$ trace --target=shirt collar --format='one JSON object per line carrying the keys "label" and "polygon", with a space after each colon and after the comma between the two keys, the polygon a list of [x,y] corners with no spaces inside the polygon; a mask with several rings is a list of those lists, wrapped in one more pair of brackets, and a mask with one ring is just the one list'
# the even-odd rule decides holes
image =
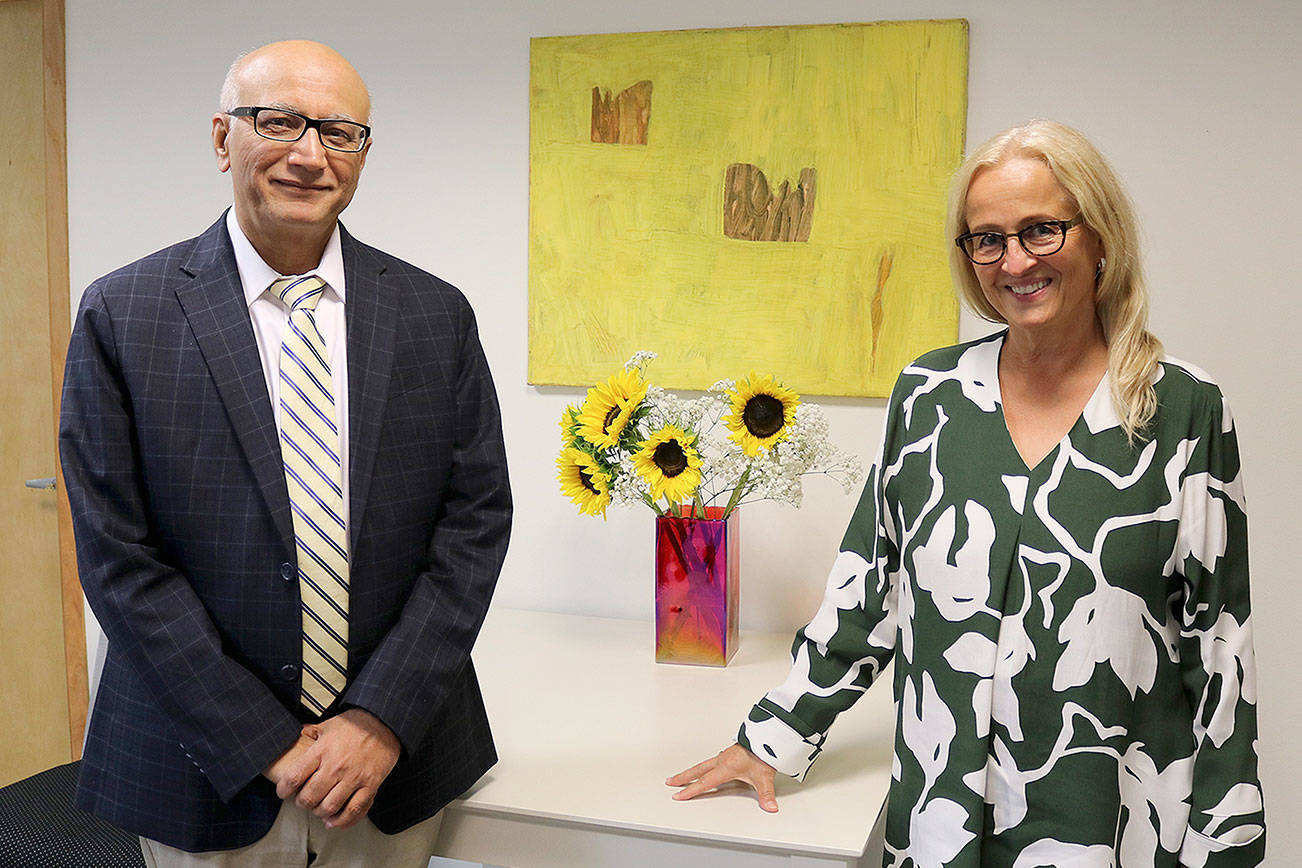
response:
{"label": "shirt collar", "polygon": [[[251,306],[267,289],[274,280],[282,276],[268,265],[260,256],[241,228],[233,207],[227,210],[226,225],[231,239],[239,274],[247,305]],[[345,300],[345,285],[339,225],[336,221],[318,266],[306,273],[315,274],[327,283],[327,293],[333,291],[340,302]]]}

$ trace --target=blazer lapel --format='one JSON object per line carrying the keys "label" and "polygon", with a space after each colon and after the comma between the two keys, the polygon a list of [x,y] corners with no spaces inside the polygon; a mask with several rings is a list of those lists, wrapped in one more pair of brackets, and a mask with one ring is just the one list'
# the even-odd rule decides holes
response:
{"label": "blazer lapel", "polygon": [[357,536],[366,507],[392,369],[396,336],[397,308],[381,279],[385,266],[367,247],[356,242],[341,226],[341,241],[346,283],[346,313],[349,410],[350,533],[353,551],[357,549]]}
{"label": "blazer lapel", "polygon": [[191,256],[180,268],[193,279],[178,288],[176,295],[211,374],[243,454],[251,466],[269,510],[288,551],[294,551],[292,522],[278,437],[259,355],[224,216],[200,237]]}

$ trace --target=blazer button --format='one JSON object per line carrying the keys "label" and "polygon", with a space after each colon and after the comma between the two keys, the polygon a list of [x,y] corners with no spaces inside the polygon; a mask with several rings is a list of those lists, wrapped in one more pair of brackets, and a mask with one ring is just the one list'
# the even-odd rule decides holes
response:
{"label": "blazer button", "polygon": [[282,679],[286,681],[291,681],[297,678],[299,670],[299,667],[295,664],[286,664],[281,668],[280,672]]}
{"label": "blazer button", "polygon": [[295,568],[293,564],[288,562],[283,562],[280,567],[280,574],[283,580],[287,582],[294,580],[295,576]]}

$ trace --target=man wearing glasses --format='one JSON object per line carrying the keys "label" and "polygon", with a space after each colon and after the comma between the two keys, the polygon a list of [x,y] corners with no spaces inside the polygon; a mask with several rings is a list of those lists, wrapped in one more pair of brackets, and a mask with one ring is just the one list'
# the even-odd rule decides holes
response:
{"label": "man wearing glasses", "polygon": [[205,232],[99,279],[83,295],[69,351],[60,438],[84,589],[110,642],[85,749],[78,804],[137,835],[150,865],[426,865],[443,806],[470,786],[496,759],[469,653],[489,602],[506,548],[511,509],[497,400],[469,305],[455,287],[351,237],[336,220],[350,202],[371,145],[369,93],[353,66],[324,44],[285,41],[254,50],[232,65],[211,130],[217,166],[232,176],[235,206]]}

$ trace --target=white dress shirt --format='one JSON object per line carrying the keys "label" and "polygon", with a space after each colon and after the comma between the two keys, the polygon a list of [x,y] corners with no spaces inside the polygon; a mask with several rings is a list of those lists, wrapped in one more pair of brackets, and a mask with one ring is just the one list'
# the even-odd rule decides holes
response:
{"label": "white dress shirt", "polygon": [[[239,225],[232,207],[227,213],[226,224],[233,246],[238,271],[247,304],[278,431],[281,423],[280,392],[280,350],[291,310],[280,298],[267,290],[275,279],[302,275],[280,275],[262,259]],[[345,283],[339,228],[337,222],[318,266],[304,274],[314,274],[326,282],[326,287],[314,311],[314,317],[327,345],[335,412],[335,421],[340,434],[344,523],[346,532],[349,526],[349,450],[347,370],[346,357]]]}

